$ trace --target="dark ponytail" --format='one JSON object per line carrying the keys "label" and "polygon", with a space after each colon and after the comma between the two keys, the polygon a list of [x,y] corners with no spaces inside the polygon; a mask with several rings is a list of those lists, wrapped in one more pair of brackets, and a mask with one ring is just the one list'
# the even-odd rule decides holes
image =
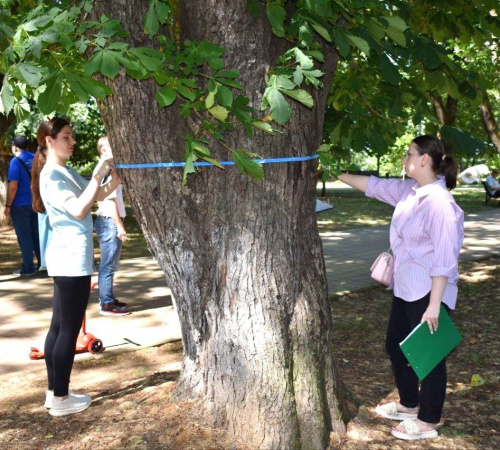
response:
{"label": "dark ponytail", "polygon": [[49,136],[55,139],[59,133],[65,126],[70,124],[64,119],[55,117],[49,121],[44,121],[40,123],[37,133],[37,138],[38,146],[33,163],[31,173],[32,206],[33,210],[40,213],[45,212],[45,207],[40,194],[40,174],[46,162],[46,138]]}
{"label": "dark ponytail", "polygon": [[432,161],[432,167],[435,173],[439,175],[444,175],[447,187],[450,191],[456,187],[457,172],[458,167],[455,161],[451,155],[446,155],[442,141],[435,137],[430,135],[417,136],[412,142],[416,145],[420,155],[428,154]]}
{"label": "dark ponytail", "polygon": [[31,181],[32,203],[32,207],[35,212],[41,213],[45,212],[45,207],[40,195],[40,186],[39,182],[40,174],[46,162],[46,158],[45,151],[41,146],[38,146],[32,166],[31,173]]}

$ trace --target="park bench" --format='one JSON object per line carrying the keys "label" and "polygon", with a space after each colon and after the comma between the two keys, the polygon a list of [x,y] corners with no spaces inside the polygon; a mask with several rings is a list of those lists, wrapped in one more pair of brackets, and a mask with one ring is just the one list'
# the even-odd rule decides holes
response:
{"label": "park bench", "polygon": [[[485,190],[485,204],[487,204],[491,198],[495,198],[494,197],[486,181],[482,181],[483,186]],[[497,198],[499,201],[500,202],[500,198]],[[498,204],[500,205],[500,203]]]}

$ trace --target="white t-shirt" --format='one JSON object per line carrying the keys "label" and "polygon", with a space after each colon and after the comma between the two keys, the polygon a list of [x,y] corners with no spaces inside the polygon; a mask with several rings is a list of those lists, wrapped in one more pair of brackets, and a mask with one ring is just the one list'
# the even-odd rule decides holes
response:
{"label": "white t-shirt", "polygon": [[83,276],[90,275],[94,272],[93,261],[93,241],[92,236],[93,224],[90,212],[84,219],[76,219],[63,208],[66,201],[73,196],[79,197],[88,185],[88,181],[79,175],[72,167],[62,166],[47,162],[40,174],[40,193],[47,212],[50,226],[52,230],[47,244],[45,256],[46,264],[49,276]]}
{"label": "white t-shirt", "polygon": [[[123,191],[121,183],[110,195],[105,198],[105,200],[109,200],[114,199],[118,208],[119,215],[123,219],[126,215],[125,205],[124,204],[122,191]],[[98,204],[98,209],[96,212],[96,216],[112,217],[112,211],[110,211],[110,208],[113,208],[113,205],[106,201],[99,201]]]}

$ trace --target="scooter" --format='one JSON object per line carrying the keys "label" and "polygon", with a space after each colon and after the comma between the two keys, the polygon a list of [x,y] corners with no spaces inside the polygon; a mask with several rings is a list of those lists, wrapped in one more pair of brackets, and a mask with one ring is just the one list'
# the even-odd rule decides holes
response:
{"label": "scooter", "polygon": [[[81,330],[76,343],[76,348],[75,353],[78,354],[82,353],[89,352],[93,354],[99,353],[104,351],[105,349],[101,340],[97,338],[92,334],[86,332],[86,316],[84,316]],[[30,359],[33,360],[44,359],[44,353],[36,348],[32,346],[30,353]]]}

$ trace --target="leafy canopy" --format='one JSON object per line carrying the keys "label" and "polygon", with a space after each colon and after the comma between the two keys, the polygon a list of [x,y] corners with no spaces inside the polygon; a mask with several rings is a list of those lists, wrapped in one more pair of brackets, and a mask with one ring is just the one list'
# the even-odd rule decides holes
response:
{"label": "leafy canopy", "polygon": [[459,55],[452,51],[449,43],[457,40],[484,45],[486,35],[499,36],[498,18],[492,13],[497,5],[491,0],[470,3],[463,0],[439,2],[439,6],[430,1],[397,1],[389,3],[372,0],[273,0],[267,1],[247,0],[249,14],[266,14],[274,34],[290,42],[290,48],[269,71],[261,105],[250,105],[244,86],[238,80],[240,73],[225,64],[223,48],[207,41],[182,43],[176,38],[175,19],[178,0],[151,0],[144,21],[144,33],[153,39],[151,47],[131,47],[124,39],[127,35],[119,21],[104,15],[97,21],[86,20],[93,1],[26,1],[22,5],[10,0],[1,0],[0,44],[3,50],[0,65],[3,81],[0,96],[0,113],[7,114],[12,111],[21,119],[31,113],[30,98],[34,101],[42,113],[66,112],[74,102],[88,102],[89,96],[99,99],[111,94],[111,88],[93,77],[98,73],[112,80],[122,71],[134,79],[154,79],[158,85],[156,100],[164,108],[179,102],[181,114],[194,118],[200,125],[198,134],[186,136],[186,164],[184,179],[195,170],[194,162],[200,158],[218,165],[207,144],[212,137],[228,150],[240,171],[261,180],[263,173],[252,160],[253,155],[243,149],[232,149],[226,143],[225,134],[242,126],[250,139],[255,132],[276,133],[291,118],[293,102],[312,109],[314,103],[310,89],[323,89],[320,65],[324,60],[324,49],[334,45],[341,58],[339,74],[332,88],[329,103],[338,114],[334,119],[329,144],[321,146],[323,162],[328,169],[332,167],[331,148],[339,144],[357,149],[371,148],[373,152],[381,154],[387,151],[387,142],[402,129],[410,115],[417,124],[428,112],[426,96],[431,88],[442,94],[458,95],[478,103],[478,77],[461,66]]}

